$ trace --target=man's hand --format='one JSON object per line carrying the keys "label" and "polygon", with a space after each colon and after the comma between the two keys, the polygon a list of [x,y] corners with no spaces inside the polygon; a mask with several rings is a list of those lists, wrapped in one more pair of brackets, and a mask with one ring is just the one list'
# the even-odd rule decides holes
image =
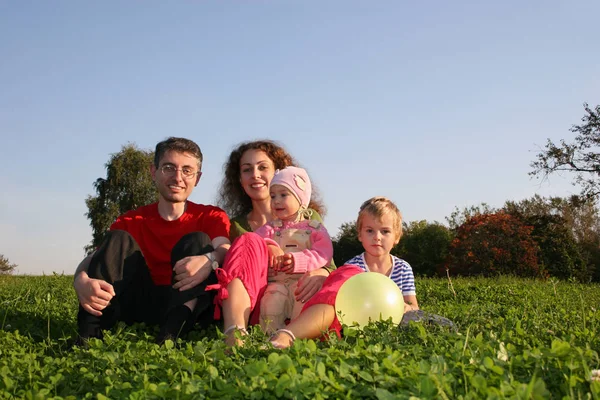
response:
{"label": "man's hand", "polygon": [[309,300],[314,294],[320,290],[325,280],[329,274],[327,270],[323,268],[319,268],[319,269],[307,272],[302,276],[298,282],[297,288],[295,292],[296,300],[303,303]]}
{"label": "man's hand", "polygon": [[208,278],[212,270],[211,263],[206,255],[202,255],[198,256],[192,256],[186,257],[178,261],[174,266],[175,278],[175,283],[172,288],[184,291],[193,288]]}
{"label": "man's hand", "polygon": [[104,309],[110,304],[110,300],[115,296],[114,288],[111,284],[105,281],[97,279],[91,279],[84,270],[77,275],[74,281],[74,286],[79,302],[84,310],[95,316],[101,316]]}

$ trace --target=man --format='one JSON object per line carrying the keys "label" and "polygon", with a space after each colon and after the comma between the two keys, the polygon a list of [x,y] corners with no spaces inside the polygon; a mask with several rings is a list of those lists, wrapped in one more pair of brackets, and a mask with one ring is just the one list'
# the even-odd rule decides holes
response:
{"label": "man", "polygon": [[214,271],[221,262],[230,246],[229,235],[230,222],[225,212],[217,207],[197,204],[187,200],[201,177],[202,154],[198,145],[189,139],[171,137],[157,144],[153,164],[150,171],[158,191],[158,202],[128,212],[116,219],[103,242],[92,255],[85,258],[75,271],[74,286],[79,301],[78,328],[80,338],[102,337],[101,329],[109,329],[119,320],[127,323],[140,322],[160,325],[157,343],[176,338],[189,331],[196,321],[205,324],[212,321],[214,293],[205,291],[206,286],[217,282]]}

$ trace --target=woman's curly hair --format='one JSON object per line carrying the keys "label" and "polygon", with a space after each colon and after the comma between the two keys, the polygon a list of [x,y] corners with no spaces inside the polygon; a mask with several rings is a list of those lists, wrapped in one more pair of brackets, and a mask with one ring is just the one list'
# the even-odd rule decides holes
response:
{"label": "woman's curly hair", "polygon": [[[227,161],[223,166],[224,176],[223,180],[219,189],[217,204],[227,212],[230,217],[234,218],[239,216],[248,214],[252,209],[252,203],[250,198],[244,190],[240,182],[241,173],[240,170],[240,163],[242,155],[249,150],[260,150],[266,153],[269,158],[273,161],[275,170],[284,168],[288,166],[299,166],[295,160],[282,146],[275,142],[270,140],[256,140],[239,144],[231,153]],[[313,183],[311,200],[308,207],[318,212],[322,217],[327,212]]]}

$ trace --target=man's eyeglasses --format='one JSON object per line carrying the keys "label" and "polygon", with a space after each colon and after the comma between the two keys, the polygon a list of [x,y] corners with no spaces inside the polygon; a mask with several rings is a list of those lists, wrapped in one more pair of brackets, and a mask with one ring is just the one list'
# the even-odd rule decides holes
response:
{"label": "man's eyeglasses", "polygon": [[160,170],[163,175],[171,177],[176,175],[177,171],[181,171],[184,178],[189,179],[193,178],[194,177],[198,174],[198,171],[196,171],[192,168],[190,167],[184,167],[180,169],[179,169],[174,166],[170,164],[167,164],[160,167]]}

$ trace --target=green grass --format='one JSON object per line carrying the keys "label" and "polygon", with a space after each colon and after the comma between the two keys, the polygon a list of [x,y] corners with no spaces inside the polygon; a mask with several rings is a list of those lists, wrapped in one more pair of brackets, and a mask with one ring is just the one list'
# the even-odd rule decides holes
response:
{"label": "green grass", "polygon": [[458,332],[444,328],[419,324],[400,330],[384,322],[370,325],[363,331],[347,329],[344,340],[333,339],[324,342],[308,340],[297,341],[291,349],[283,351],[265,349],[266,338],[255,330],[245,347],[228,352],[216,328],[203,332],[192,332],[187,340],[160,346],[152,343],[156,328],[139,325],[128,327],[121,325],[106,334],[104,341],[92,340],[87,349],[71,348],[68,342],[75,336],[77,300],[71,285],[72,276],[40,277],[0,276],[0,398],[258,398],[376,398],[380,399],[439,398],[457,399],[464,398],[600,398],[600,382],[591,381],[591,370],[600,369],[600,286],[551,281],[545,282],[512,278],[482,279],[453,279],[454,294],[445,279],[417,279],[417,290],[422,309],[448,317],[456,323]]}

